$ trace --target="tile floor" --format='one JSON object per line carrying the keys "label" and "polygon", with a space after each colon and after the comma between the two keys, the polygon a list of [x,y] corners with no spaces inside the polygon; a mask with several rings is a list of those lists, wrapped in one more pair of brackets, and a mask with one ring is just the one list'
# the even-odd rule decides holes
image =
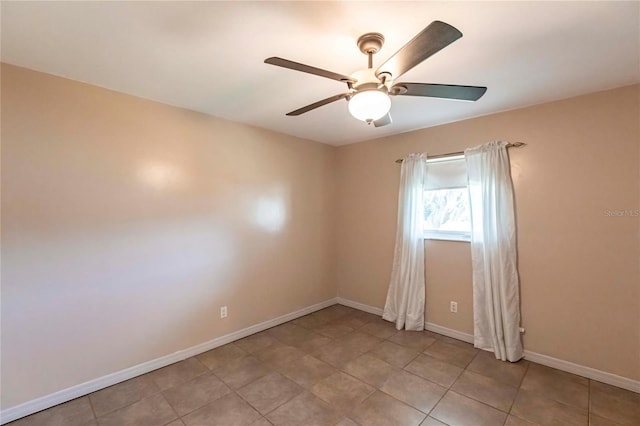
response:
{"label": "tile floor", "polygon": [[390,324],[373,315],[339,305],[328,308],[169,366],[13,422],[11,426],[136,426],[331,425],[424,425],[517,426],[546,425],[607,426],[640,425],[640,395],[574,375],[525,361],[513,363],[495,361],[493,354],[476,350],[471,345],[430,332],[399,332]]}

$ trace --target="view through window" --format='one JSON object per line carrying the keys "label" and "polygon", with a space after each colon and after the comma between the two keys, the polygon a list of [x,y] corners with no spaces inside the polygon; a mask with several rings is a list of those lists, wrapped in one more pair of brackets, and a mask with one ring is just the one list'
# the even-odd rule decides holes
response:
{"label": "view through window", "polygon": [[451,159],[428,162],[427,171],[427,181],[424,193],[424,222],[425,238],[464,241],[469,241],[471,228],[468,194],[466,183],[466,169],[463,156]]}

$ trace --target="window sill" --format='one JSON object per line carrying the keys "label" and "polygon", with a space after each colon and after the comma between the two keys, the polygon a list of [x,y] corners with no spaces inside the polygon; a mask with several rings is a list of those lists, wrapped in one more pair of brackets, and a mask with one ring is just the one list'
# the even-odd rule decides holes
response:
{"label": "window sill", "polygon": [[466,242],[471,242],[470,233],[465,232],[447,231],[425,231],[423,239],[451,241]]}

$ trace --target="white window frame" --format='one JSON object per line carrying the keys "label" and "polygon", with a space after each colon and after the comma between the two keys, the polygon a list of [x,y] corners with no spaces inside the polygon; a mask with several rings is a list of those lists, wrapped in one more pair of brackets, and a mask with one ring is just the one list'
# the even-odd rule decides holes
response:
{"label": "white window frame", "polygon": [[[430,230],[424,229],[423,238],[431,240],[451,241],[466,242],[471,242],[471,231],[464,231],[442,230]],[[448,157],[447,156],[446,160],[451,160],[464,159],[464,155]],[[442,161],[445,159],[436,159],[432,160],[427,160],[427,163],[432,162]],[[468,188],[466,187],[460,187],[463,188]]]}

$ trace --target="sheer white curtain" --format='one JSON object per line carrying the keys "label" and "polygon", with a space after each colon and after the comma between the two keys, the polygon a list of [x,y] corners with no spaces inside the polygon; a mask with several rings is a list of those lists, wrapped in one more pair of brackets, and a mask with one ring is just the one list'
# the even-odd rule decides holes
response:
{"label": "sheer white curtain", "polygon": [[425,269],[423,231],[424,205],[424,182],[426,175],[426,154],[409,154],[403,161],[401,169],[401,178],[398,205],[398,216],[394,258],[389,288],[384,310],[383,318],[389,321],[395,322],[397,329],[415,330],[420,331],[424,329],[425,279]]}
{"label": "sheer white curtain", "polygon": [[474,324],[474,346],[486,350],[493,351],[497,359],[515,361],[523,357],[523,350],[519,331],[520,323],[519,278],[517,268],[517,255],[513,187],[510,172],[510,165],[505,142],[492,142],[487,144],[465,150],[470,201],[472,229],[471,234],[471,248],[473,272]]}

